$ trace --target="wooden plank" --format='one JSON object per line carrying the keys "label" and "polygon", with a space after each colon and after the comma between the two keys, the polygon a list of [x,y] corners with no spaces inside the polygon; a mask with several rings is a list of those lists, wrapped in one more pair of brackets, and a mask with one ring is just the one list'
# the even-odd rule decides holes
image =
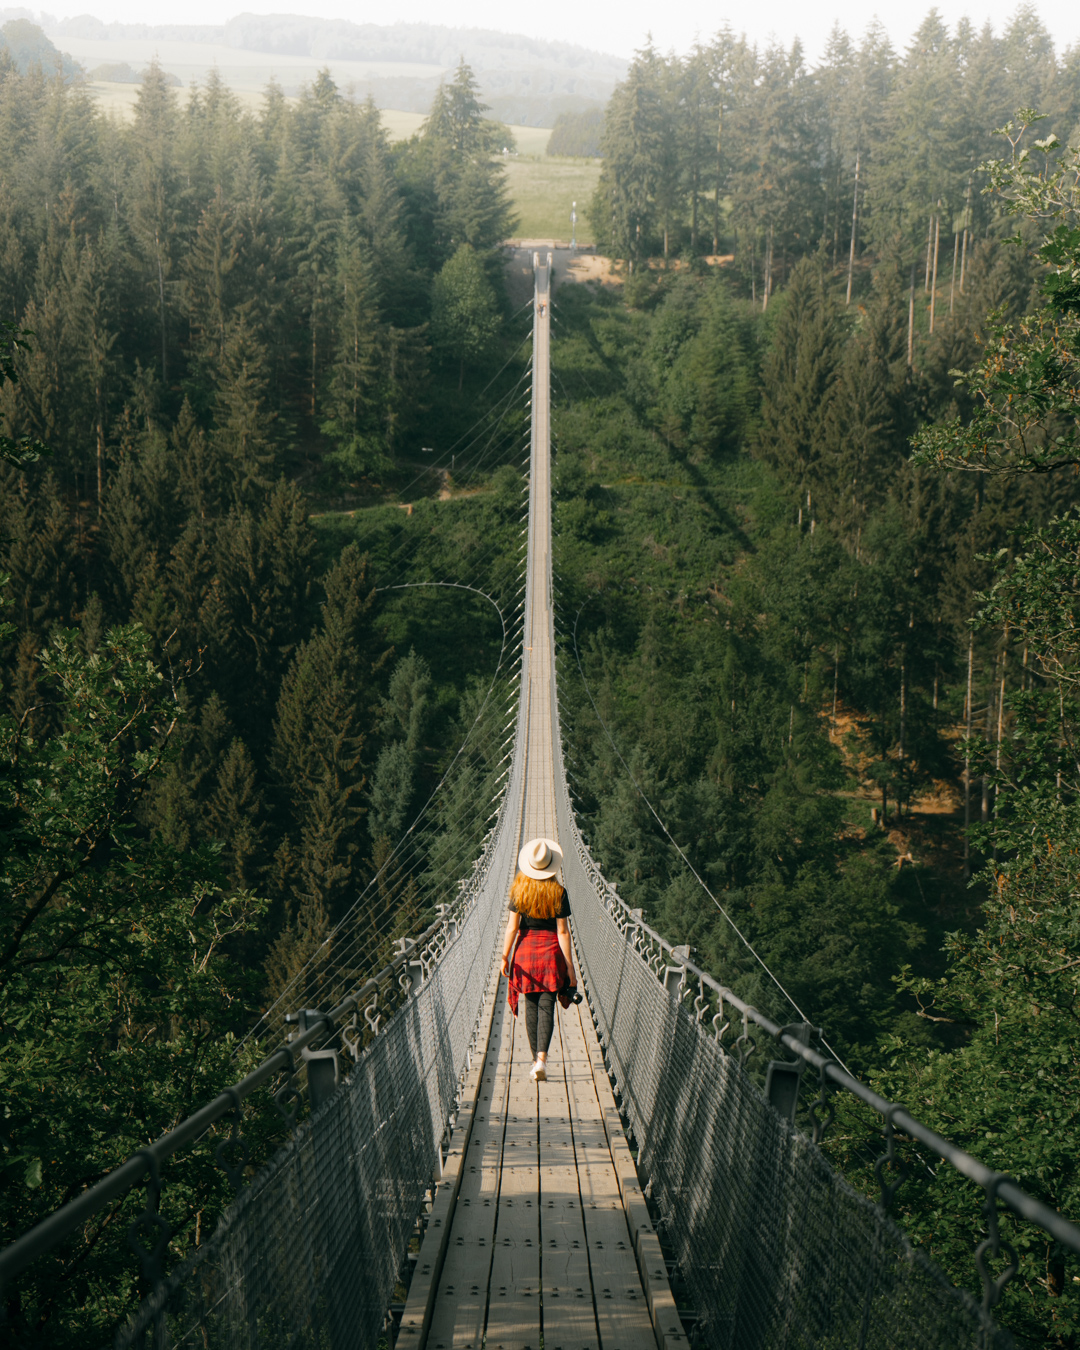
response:
{"label": "wooden plank", "polygon": [[541,1350],[540,1254],[537,1125],[537,1086],[528,1076],[532,1061],[526,1037],[523,1010],[516,1023],[510,1062],[510,1075],[494,1253],[492,1258],[485,1343],[487,1350]]}
{"label": "wooden plank", "polygon": [[600,1350],[593,1295],[587,1239],[582,1215],[573,1126],[565,1076],[565,1060],[558,1031],[553,1039],[546,1083],[539,1085],[540,1184],[540,1223],[542,1247],[543,1330],[545,1350]]}
{"label": "wooden plank", "polygon": [[616,1176],[657,1341],[663,1350],[675,1350],[689,1344],[671,1292],[666,1270],[638,1180],[637,1173],[603,1062],[602,1053],[590,1016],[586,1013],[580,1017],[579,1022],[593,1069],[593,1078],[600,1114],[605,1127]]}
{"label": "wooden plank", "polygon": [[573,1117],[575,1152],[599,1333],[603,1350],[656,1350],[657,1342],[635,1256],[599,1105],[590,1058],[575,1007],[561,1024],[568,1098]]}
{"label": "wooden plank", "polygon": [[497,996],[499,1005],[494,1020],[473,1127],[463,1165],[460,1189],[426,1342],[426,1350],[481,1350],[498,1201],[500,1164],[509,1078],[509,1056],[514,1027],[500,984]]}
{"label": "wooden plank", "polygon": [[436,1187],[431,1211],[411,1283],[398,1334],[398,1344],[409,1347],[422,1345],[429,1331],[438,1288],[438,1279],[444,1264],[455,1209],[465,1169],[464,1164],[476,1121],[478,1104],[485,1119],[488,1113],[480,1100],[486,1074],[491,1078],[498,1052],[491,1047],[493,1024],[500,1022],[498,973],[496,969],[486,992],[478,1047],[464,1085],[457,1120],[443,1168],[443,1175]]}

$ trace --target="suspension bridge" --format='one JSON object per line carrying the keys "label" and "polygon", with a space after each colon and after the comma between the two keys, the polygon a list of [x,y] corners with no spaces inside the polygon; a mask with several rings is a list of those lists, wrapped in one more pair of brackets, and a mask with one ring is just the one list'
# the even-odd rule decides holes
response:
{"label": "suspension bridge", "polygon": [[[551,255],[535,255],[528,525],[520,670],[512,744],[497,816],[479,855],[428,929],[328,1010],[297,1009],[289,1037],[250,1074],[0,1253],[0,1279],[5,1285],[141,1184],[147,1199],[126,1230],[146,1292],[137,1313],[116,1330],[117,1346],[372,1349],[383,1344],[429,1350],[663,1350],[693,1344],[727,1350],[1007,1347],[1013,1343],[993,1322],[993,1309],[1017,1263],[997,1224],[1002,1205],[1040,1229],[1042,1238],[1080,1254],[1080,1229],[847,1074],[806,1021],[779,1027],[653,931],[602,875],[577,827],[564,773],[556,673],[552,562],[549,390]],[[520,843],[539,835],[560,840],[585,1002],[558,1016],[546,1083],[531,1082],[525,1031],[509,1013],[497,965],[508,893]],[[965,1174],[985,1224],[976,1259],[982,1299],[952,1287],[888,1216],[901,1153]],[[173,1154],[209,1146],[237,1192],[212,1234],[170,1265],[170,1230],[159,1205]],[[880,1114],[883,1128],[879,1204],[857,1193],[831,1168],[817,1145],[833,1118],[835,1092],[850,1092]],[[288,1143],[254,1177],[246,1166],[245,1103],[266,1088],[291,1131]]]}

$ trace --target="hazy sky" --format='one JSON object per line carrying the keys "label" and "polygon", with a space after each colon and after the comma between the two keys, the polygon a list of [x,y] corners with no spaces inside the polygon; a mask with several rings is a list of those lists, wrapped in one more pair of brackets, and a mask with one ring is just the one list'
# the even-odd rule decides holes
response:
{"label": "hazy sky", "polygon": [[[88,12],[105,21],[219,23],[236,12],[281,12],[345,18],[358,22],[419,21],[481,27],[575,41],[602,50],[627,55],[643,42],[650,29],[657,46],[685,51],[699,33],[706,37],[727,21],[735,30],[763,43],[774,36],[786,45],[798,34],[812,60],[819,55],[833,22],[837,20],[854,36],[862,32],[872,11],[860,0],[815,0],[773,0],[763,3],[715,7],[685,0],[609,0],[585,5],[579,0],[549,0],[543,5],[512,7],[494,0],[462,0],[451,6],[443,0],[396,0],[392,6],[352,3],[347,0],[281,0],[275,4],[222,4],[220,0],[74,0],[70,5],[47,9],[62,16]],[[1007,0],[939,0],[937,7],[949,24],[966,15],[980,27],[987,19],[1000,31],[1019,7]],[[1034,6],[1060,48],[1080,41],[1080,4],[1075,0],[1045,0]],[[879,7],[878,14],[896,45],[903,47],[931,6],[927,3],[897,3]]]}

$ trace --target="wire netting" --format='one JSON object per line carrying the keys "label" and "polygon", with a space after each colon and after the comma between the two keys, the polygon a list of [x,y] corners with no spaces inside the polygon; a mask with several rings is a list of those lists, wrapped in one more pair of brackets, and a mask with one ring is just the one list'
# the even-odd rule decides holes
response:
{"label": "wire netting", "polygon": [[953,1288],[881,1209],[856,1192],[829,1164],[819,1149],[776,1112],[737,1059],[727,1052],[711,1028],[666,989],[611,912],[615,901],[576,829],[564,778],[558,773],[557,803],[566,883],[573,905],[575,934],[592,1009],[639,1151],[638,1168],[661,1215],[661,1233],[680,1272],[710,1350],[925,1350],[1007,1350],[1013,1344],[967,1292]]}
{"label": "wire netting", "polygon": [[[282,1347],[371,1350],[378,1345],[406,1250],[436,1167],[437,1154],[464,1078],[468,1052],[479,1025],[517,847],[516,812],[505,810],[468,884],[474,898],[456,935],[422,983],[367,1046],[342,1085],[239,1196],[209,1239],[178,1266],[116,1337],[116,1347],[269,1350]],[[515,755],[510,786],[520,784],[520,756]]]}

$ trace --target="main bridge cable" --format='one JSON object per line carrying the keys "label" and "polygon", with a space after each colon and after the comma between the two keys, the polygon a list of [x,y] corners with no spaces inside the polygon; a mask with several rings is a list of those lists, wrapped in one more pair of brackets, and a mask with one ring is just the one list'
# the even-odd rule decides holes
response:
{"label": "main bridge cable", "polygon": [[[425,587],[439,587],[472,592],[489,602],[499,615],[502,631],[502,640],[499,659],[481,707],[438,782],[412,821],[381,866],[370,879],[351,907],[291,980],[271,1006],[265,1010],[257,1022],[237,1043],[238,1051],[268,1020],[281,1004],[294,995],[296,987],[317,961],[321,952],[327,950],[371,890],[386,874],[396,860],[400,865],[403,861],[399,856],[408,846],[409,850],[418,848],[417,829],[469,744],[474,732],[486,713],[497,682],[503,672],[509,637],[508,625],[502,609],[493,597],[476,587],[463,583],[443,581],[425,581],[412,583],[400,583],[375,590],[394,590]],[[365,929],[357,931],[350,941],[353,948],[360,936],[367,937],[376,926],[373,919]],[[350,946],[345,947],[342,957],[350,952]]]}

